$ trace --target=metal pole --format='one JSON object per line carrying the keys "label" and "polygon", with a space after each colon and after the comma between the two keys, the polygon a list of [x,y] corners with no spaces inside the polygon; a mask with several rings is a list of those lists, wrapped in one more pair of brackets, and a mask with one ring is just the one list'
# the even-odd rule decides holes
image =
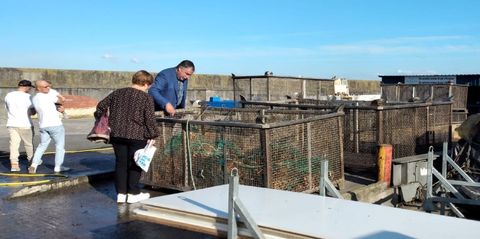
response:
{"label": "metal pole", "polygon": [[239,184],[238,169],[234,167],[231,172],[229,187],[228,216],[228,231],[227,233],[228,239],[235,239],[238,237],[237,216],[237,212],[240,217],[240,219],[244,224],[250,231],[252,233],[252,237],[258,239],[263,239],[264,237],[258,226],[253,219],[249,213],[247,209],[238,197]]}
{"label": "metal pole", "polygon": [[249,78],[249,99],[251,102],[252,98],[252,93],[253,95],[252,88],[252,78]]}
{"label": "metal pole", "polygon": [[344,199],[344,198],[331,182],[328,177],[328,160],[322,160],[321,162],[320,177],[319,194],[322,196],[326,196],[326,192],[327,190],[330,194],[339,199]]}
{"label": "metal pole", "polygon": [[232,76],[233,91],[233,100],[237,100],[236,93],[236,81],[234,76]]}
{"label": "metal pole", "polygon": [[427,165],[427,199],[433,197],[433,190],[432,188],[433,184],[432,180],[433,178],[432,174],[433,166],[433,148],[431,145],[429,148],[428,155],[427,160],[428,158]]}
{"label": "metal pole", "polygon": [[302,99],[305,99],[306,97],[306,81],[304,80],[302,80]]}
{"label": "metal pole", "polygon": [[322,196],[326,196],[326,177],[328,177],[328,161],[326,160],[322,160],[321,163],[320,180],[319,191],[319,195]]}
{"label": "metal pole", "polygon": [[385,143],[384,142],[384,128],[383,126],[384,116],[383,112],[384,110],[383,106],[377,106],[377,141],[377,145]]}
{"label": "metal pole", "polygon": [[447,156],[448,158],[447,151],[448,143],[446,142],[443,143],[442,161],[442,176],[445,178],[447,178],[446,174],[447,170]]}
{"label": "metal pole", "polygon": [[396,85],[395,88],[395,93],[397,103],[399,100],[400,102],[400,90],[398,85]]}
{"label": "metal pole", "polygon": [[309,189],[310,189],[314,188],[312,176],[313,175],[312,170],[312,137],[311,124],[309,121],[306,125],[307,143],[307,151],[308,169],[308,177]]}
{"label": "metal pole", "polygon": [[344,129],[345,131],[344,125],[345,119],[344,121],[345,115],[344,115],[340,117],[337,117],[338,133],[339,143],[337,147],[338,147],[338,152],[340,152],[340,160],[341,178],[343,179],[339,180],[339,189],[344,189],[345,184],[344,175],[344,150]]}
{"label": "metal pole", "polygon": [[263,172],[264,178],[264,187],[269,188],[271,188],[272,178],[273,174],[271,152],[271,148],[270,150],[271,145],[270,134],[270,130],[268,129],[260,129],[261,143],[263,151],[264,163],[263,168],[264,166],[264,174]]}
{"label": "metal pole", "polygon": [[236,239],[238,234],[238,230],[237,226],[236,215],[234,208],[234,200],[237,198],[238,194],[238,186],[239,182],[238,175],[238,169],[234,168],[231,173],[229,183],[229,189],[228,210],[228,239]]}
{"label": "metal pole", "polygon": [[267,81],[266,83],[267,87],[266,91],[267,89],[267,100],[270,101],[271,101],[270,88],[270,79],[267,75]]}
{"label": "metal pole", "polygon": [[[184,188],[187,188],[188,186],[189,163],[188,160],[188,150],[187,143],[189,139],[186,138],[190,136],[188,135],[187,134],[187,124],[181,124],[182,130],[182,140],[184,155],[184,179],[183,177],[184,184]],[[173,160],[172,163],[173,164],[173,168],[176,168],[175,165],[176,160]],[[172,176],[175,177],[175,175]]]}
{"label": "metal pole", "polygon": [[221,137],[223,144],[223,155],[224,165],[223,169],[224,173],[224,183],[226,184],[228,181],[228,165],[227,150],[227,146],[225,136],[226,131],[226,127],[222,127],[222,132]]}
{"label": "metal pole", "polygon": [[356,106],[357,106],[353,111],[354,115],[353,113],[354,127],[354,132],[353,130],[354,136],[354,151],[355,153],[359,153],[359,110],[358,108],[359,104],[357,101]]}

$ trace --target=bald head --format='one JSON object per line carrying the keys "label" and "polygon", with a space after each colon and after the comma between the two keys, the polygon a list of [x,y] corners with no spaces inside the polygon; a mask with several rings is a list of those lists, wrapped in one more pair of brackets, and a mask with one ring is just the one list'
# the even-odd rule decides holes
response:
{"label": "bald head", "polygon": [[51,86],[51,85],[48,81],[44,80],[39,80],[35,81],[36,90],[39,92],[44,93],[48,93]]}

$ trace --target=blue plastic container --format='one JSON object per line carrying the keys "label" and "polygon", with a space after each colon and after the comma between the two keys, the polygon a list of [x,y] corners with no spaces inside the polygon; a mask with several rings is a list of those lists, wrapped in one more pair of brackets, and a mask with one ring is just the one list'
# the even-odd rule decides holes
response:
{"label": "blue plastic container", "polygon": [[239,102],[238,101],[230,100],[221,100],[221,98],[217,96],[212,96],[211,98],[210,96],[210,101],[208,102],[208,106],[218,108],[239,108],[240,106]]}

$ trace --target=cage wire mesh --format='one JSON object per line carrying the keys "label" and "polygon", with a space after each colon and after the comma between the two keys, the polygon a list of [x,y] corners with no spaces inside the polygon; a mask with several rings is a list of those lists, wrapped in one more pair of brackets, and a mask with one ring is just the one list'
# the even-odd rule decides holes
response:
{"label": "cage wire mesh", "polygon": [[468,89],[468,85],[446,84],[409,84],[405,85],[401,84],[385,84],[381,85],[382,93],[382,99],[384,99],[388,102],[396,102],[394,101],[407,102],[413,100],[414,97],[421,101],[445,101],[452,100],[453,102],[452,109],[459,109],[466,110],[467,106]]}
{"label": "cage wire mesh", "polygon": [[454,101],[452,108],[455,110],[462,110],[466,111],[467,107],[468,90],[468,86],[461,85],[463,86],[456,86],[452,87],[453,103]]}
{"label": "cage wire mesh", "polygon": [[429,143],[437,148],[441,146],[443,142],[449,142],[451,138],[451,132],[450,132],[452,121],[451,122],[452,116],[452,111],[451,109],[452,105],[437,104],[439,105],[433,105],[429,108],[430,110],[430,116],[429,131],[433,134]]}
{"label": "cage wire mesh", "polygon": [[381,85],[381,98],[388,102],[392,102],[399,101],[397,93],[397,89],[396,85]]}
{"label": "cage wire mesh", "polygon": [[259,103],[244,102],[242,105],[253,107],[268,107],[272,108],[279,107],[299,108],[321,112],[326,109],[338,108],[339,105],[344,105],[345,119],[343,123],[343,135],[344,163],[347,168],[358,170],[375,170],[377,162],[377,147],[381,144],[391,144],[393,148],[393,157],[396,158],[425,153],[430,145],[437,145],[450,140],[451,110],[452,102],[413,103],[387,104],[377,106],[372,102],[330,101],[307,100],[303,99],[297,104]]}
{"label": "cage wire mesh", "polygon": [[192,189],[194,184],[196,188],[203,188],[227,183],[228,176],[232,168],[237,167],[240,173],[240,184],[294,191],[311,191],[318,187],[318,180],[320,169],[320,160],[326,159],[330,160],[331,180],[339,185],[343,184],[343,150],[341,144],[343,135],[341,131],[343,113],[320,114],[310,111],[247,109],[235,109],[207,108],[207,109],[188,111],[178,113],[176,118],[158,118],[157,121],[162,134],[157,141],[158,149],[151,164],[150,170],[142,176],[142,183],[156,187],[169,188],[186,191]]}
{"label": "cage wire mesh", "polygon": [[399,88],[398,95],[399,93],[398,101],[405,102],[411,101],[413,98],[412,91],[413,93],[414,86],[410,85],[399,85],[398,88]]}
{"label": "cage wire mesh", "polygon": [[425,108],[413,107],[412,108],[392,109],[387,109],[383,110],[383,130],[384,134],[383,142],[392,145],[393,149],[393,157],[396,158],[414,155],[418,153],[418,147],[425,147],[425,143],[422,139],[422,137],[426,137],[427,130],[427,126],[419,116],[426,116],[421,112],[426,110]]}
{"label": "cage wire mesh", "polygon": [[321,99],[325,98],[329,95],[334,95],[334,81],[327,79],[301,78],[294,77],[260,76],[244,76],[240,77],[232,77],[234,88],[235,100],[241,100],[240,94],[247,100],[254,101],[273,101],[284,100],[288,98],[297,98],[301,96],[301,98]]}
{"label": "cage wire mesh", "polygon": [[450,95],[450,90],[451,86],[449,85],[438,85],[433,88],[433,96],[432,100],[435,101],[440,101],[444,99],[447,99]]}
{"label": "cage wire mesh", "polygon": [[[431,98],[432,85],[416,85],[415,88],[415,93],[411,92],[411,91],[407,94],[414,95],[420,100],[423,101],[427,99]],[[413,88],[409,89],[412,90],[413,90]]]}

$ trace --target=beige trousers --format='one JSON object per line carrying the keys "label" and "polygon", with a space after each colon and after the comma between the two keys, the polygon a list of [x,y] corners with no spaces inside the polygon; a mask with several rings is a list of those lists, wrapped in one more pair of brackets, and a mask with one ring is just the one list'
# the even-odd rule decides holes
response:
{"label": "beige trousers", "polygon": [[31,161],[31,160],[33,156],[33,140],[34,132],[33,127],[29,128],[19,127],[8,127],[8,129],[10,137],[10,162],[13,163],[18,163],[19,153],[19,149],[21,141],[23,141],[28,160]]}

